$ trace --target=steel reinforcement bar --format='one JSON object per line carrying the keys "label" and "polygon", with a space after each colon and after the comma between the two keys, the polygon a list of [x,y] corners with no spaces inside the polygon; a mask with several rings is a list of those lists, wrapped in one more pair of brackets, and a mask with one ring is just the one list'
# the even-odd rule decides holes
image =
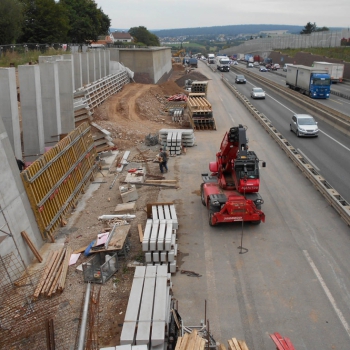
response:
{"label": "steel reinforcement bar", "polygon": [[307,96],[305,96],[298,92],[277,84],[268,79],[256,74],[251,71],[240,68],[235,67],[234,69],[261,82],[280,94],[282,93],[284,98],[288,98],[300,104],[304,107],[312,111],[317,113],[317,116],[333,126],[343,129],[346,133],[350,134],[350,116],[346,115],[327,106],[321,104]]}
{"label": "steel reinforcement bar", "polygon": [[286,154],[313,184],[316,188],[326,199],[330,204],[338,213],[345,222],[350,226],[350,205],[316,170],[288,141],[283,136],[272,124],[270,120],[265,115],[261,113],[250,103],[249,99],[239,92],[235,87],[230,84],[226,78],[221,79],[235,95],[244,105],[249,111],[259,122],[270,135],[279,145]]}
{"label": "steel reinforcement bar", "polygon": [[22,180],[38,225],[39,229],[44,240],[49,237],[54,241],[52,234],[56,227],[60,224],[60,220],[70,207],[74,205],[78,197],[93,174],[97,166],[96,159],[96,151],[94,146],[89,124],[85,121],[51,149],[39,158],[25,170],[21,174]]}

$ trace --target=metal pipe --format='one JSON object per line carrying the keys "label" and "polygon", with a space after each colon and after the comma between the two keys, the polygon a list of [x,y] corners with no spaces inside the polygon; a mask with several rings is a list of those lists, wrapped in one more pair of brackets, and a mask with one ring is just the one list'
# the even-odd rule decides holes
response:
{"label": "metal pipe", "polygon": [[89,307],[90,295],[91,287],[91,283],[88,283],[87,286],[85,297],[85,299],[83,309],[82,319],[80,329],[79,339],[78,346],[77,350],[84,350],[85,338],[86,329],[87,319]]}

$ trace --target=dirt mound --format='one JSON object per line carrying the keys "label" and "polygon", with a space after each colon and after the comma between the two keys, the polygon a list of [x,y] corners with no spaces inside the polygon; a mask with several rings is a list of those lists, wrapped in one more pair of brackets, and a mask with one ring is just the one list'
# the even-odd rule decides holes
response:
{"label": "dirt mound", "polygon": [[185,81],[188,79],[193,80],[204,81],[209,80],[206,76],[196,71],[191,71],[190,73],[186,74],[175,81],[178,86],[183,87],[185,86]]}

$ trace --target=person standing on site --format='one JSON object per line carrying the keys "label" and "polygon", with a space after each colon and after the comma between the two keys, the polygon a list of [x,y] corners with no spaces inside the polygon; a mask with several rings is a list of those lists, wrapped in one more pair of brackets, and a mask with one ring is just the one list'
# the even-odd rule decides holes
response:
{"label": "person standing on site", "polygon": [[159,162],[160,172],[163,173],[165,168],[165,172],[168,172],[167,161],[168,160],[167,153],[166,151],[163,151],[163,148],[160,148],[159,158]]}

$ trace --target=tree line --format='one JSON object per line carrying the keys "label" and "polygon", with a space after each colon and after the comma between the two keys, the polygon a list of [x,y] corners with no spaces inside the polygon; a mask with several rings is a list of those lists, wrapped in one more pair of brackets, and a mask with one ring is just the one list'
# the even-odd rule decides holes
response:
{"label": "tree line", "polygon": [[108,34],[111,20],[97,5],[94,0],[60,0],[57,2],[54,0],[0,0],[0,45],[19,43],[37,43],[41,44],[60,43],[85,43],[89,41],[96,41],[99,35],[104,35]]}

